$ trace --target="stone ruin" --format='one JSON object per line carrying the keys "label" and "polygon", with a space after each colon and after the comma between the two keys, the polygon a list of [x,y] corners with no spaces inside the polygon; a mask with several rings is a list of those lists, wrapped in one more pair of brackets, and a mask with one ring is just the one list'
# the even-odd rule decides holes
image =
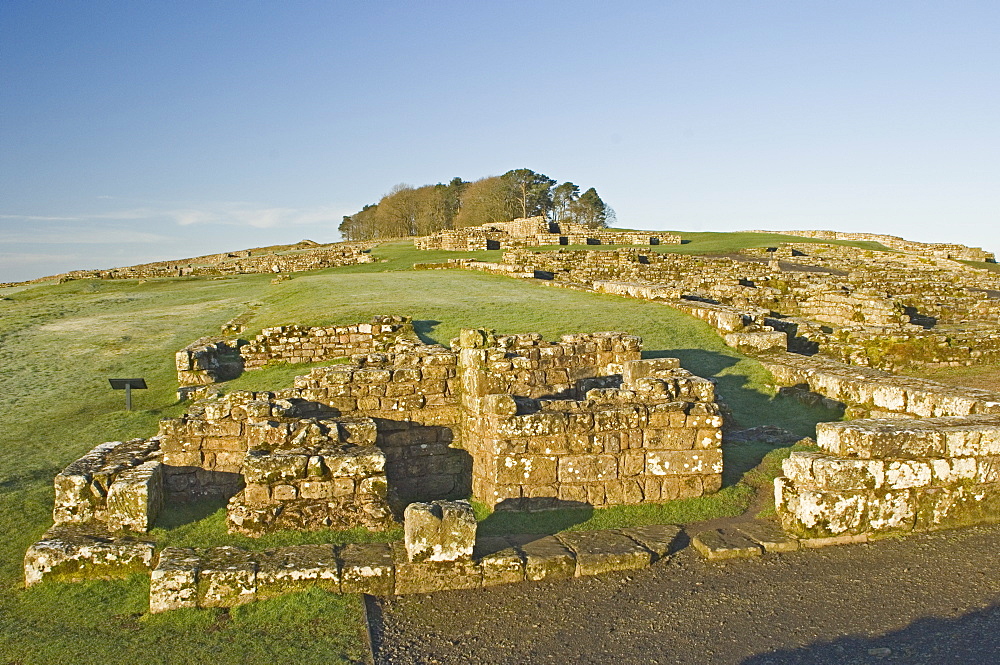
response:
{"label": "stone ruin", "polygon": [[[263,273],[268,274],[291,273],[375,262],[374,258],[368,253],[375,243],[347,242],[321,245],[312,241],[305,240],[295,245],[285,245],[206,255],[184,259],[165,261],[101,270],[77,270],[55,276],[62,282],[80,279],[142,279],[193,276],[216,276]],[[38,282],[51,278],[47,277],[31,281]]]}
{"label": "stone ruin", "polygon": [[[150,610],[227,606],[311,586],[342,592],[399,594],[568,577],[642,567],[676,550],[679,528],[670,526],[498,538],[477,537],[470,506],[460,500],[471,495],[500,511],[656,502],[711,493],[721,486],[721,418],[711,382],[689,375],[673,359],[641,360],[639,339],[623,333],[572,334],[553,344],[536,335],[498,336],[487,330],[466,330],[450,349],[418,343],[407,320],[378,318],[367,324],[334,329],[286,327],[267,331],[254,342],[211,347],[211,340],[178,353],[179,376],[197,385],[221,380],[227,361],[244,366],[353,354],[349,364],[314,369],[285,391],[204,396],[181,418],[163,422],[157,438],[101,445],[56,477],[55,525],[25,555],[25,584],[151,571]],[[779,528],[759,521],[700,533],[691,543],[709,558],[786,551],[900,533],[996,521],[1000,516],[1000,394],[898,376],[883,370],[905,363],[972,364],[1000,359],[1000,277],[954,261],[991,259],[956,246],[924,246],[868,237],[902,249],[897,253],[794,242],[729,257],[655,255],[633,250],[606,252],[507,252],[500,264],[463,259],[423,267],[482,270],[559,286],[657,301],[706,321],[731,345],[759,358],[788,396],[838,409],[856,420],[818,425],[818,452],[793,452],[774,484]],[[229,529],[255,537],[276,529],[386,528],[404,520],[404,541],[389,544],[307,545],[254,552],[230,547],[156,550],[145,534],[163,503],[210,496],[226,498]]]}
{"label": "stone ruin", "polygon": [[[207,396],[194,402],[183,417],[163,420],[156,438],[102,444],[63,471],[56,479],[55,525],[25,555],[26,582],[113,575],[155,565],[150,608],[227,605],[273,593],[297,580],[345,591],[402,593],[581,574],[645,565],[665,554],[677,532],[665,527],[627,533],[477,543],[467,527],[440,526],[455,512],[440,505],[472,495],[497,510],[544,510],[562,507],[626,505],[700,496],[721,487],[721,420],[712,383],[681,369],[676,359],[641,360],[641,339],[618,332],[566,335],[558,342],[547,342],[538,334],[499,336],[487,330],[467,330],[448,347],[399,342],[390,351],[352,355],[351,363],[315,368],[287,390]],[[285,529],[391,528],[406,514],[406,553],[391,545],[305,546],[261,554],[226,547],[205,551],[167,548],[155,559],[153,542],[145,536],[164,504],[216,497],[226,500],[229,531],[254,536]],[[464,537],[460,557],[443,545]],[[462,508],[460,522],[469,524],[470,513]]]}
{"label": "stone ruin", "polygon": [[580,224],[567,222],[551,222],[542,216],[521,218],[508,222],[498,222],[472,227],[439,231],[431,235],[414,239],[416,249],[428,250],[471,251],[508,249],[554,245],[646,245],[681,244],[680,236],[669,233],[626,231],[603,228],[595,228]]}

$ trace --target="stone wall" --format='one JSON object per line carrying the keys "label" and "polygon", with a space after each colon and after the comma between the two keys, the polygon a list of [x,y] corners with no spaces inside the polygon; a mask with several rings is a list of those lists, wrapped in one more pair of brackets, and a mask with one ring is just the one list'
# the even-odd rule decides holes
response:
{"label": "stone wall", "polygon": [[542,216],[487,224],[481,226],[439,231],[429,236],[414,239],[414,244],[418,250],[474,251],[557,245],[573,245],[638,244],[645,245],[680,244],[681,238],[676,234],[652,232],[625,231],[603,228],[592,228],[585,225],[566,222],[550,223]]}
{"label": "stone wall", "polygon": [[877,242],[887,247],[902,251],[928,255],[943,258],[984,262],[992,262],[996,259],[993,254],[977,247],[968,247],[960,244],[946,243],[925,243],[906,240],[900,237],[882,234],[842,232],[823,230],[769,231],[754,230],[748,232],[789,235],[812,238],[838,240]]}
{"label": "stone wall", "polygon": [[339,326],[323,326],[311,327],[294,325],[266,328],[251,341],[207,338],[200,339],[174,354],[179,386],[205,385],[234,378],[244,371],[256,369],[272,363],[296,363],[319,362],[354,355],[385,351],[400,343],[414,343],[418,340],[409,317],[379,315],[372,318],[371,322]]}
{"label": "stone wall", "polygon": [[53,520],[56,525],[97,523],[110,530],[148,531],[163,505],[162,465],[159,459],[159,442],[156,438],[103,443],[67,467],[54,478],[55,494]]}
{"label": "stone wall", "polygon": [[936,529],[1000,520],[1000,415],[974,415],[962,417],[892,420],[877,419],[818,424],[816,440],[823,453],[794,453],[782,463],[784,475],[775,480],[776,508],[784,530],[803,538]]}
{"label": "stone wall", "polygon": [[245,487],[229,501],[227,516],[230,531],[256,536],[279,529],[293,530],[344,529],[362,526],[374,530],[381,530],[395,525],[389,503],[384,453],[375,446],[376,426],[370,419],[343,421],[313,419],[300,421],[292,426],[270,421],[256,425],[251,447],[241,466]]}
{"label": "stone wall", "polygon": [[712,384],[683,371],[675,359],[640,361],[640,339],[620,333],[564,336],[561,343],[547,343],[538,336],[493,337],[488,331],[466,330],[461,337],[460,368],[463,385],[464,445],[473,457],[473,495],[500,510],[541,510],[566,506],[602,506],[664,501],[716,492],[721,484],[721,425]]}
{"label": "stone wall", "polygon": [[933,381],[900,376],[874,369],[849,365],[816,356],[808,356],[772,350],[756,358],[769,370],[778,384],[821,395],[849,406],[848,415],[885,417],[902,416],[918,417],[962,416],[976,414],[1000,414],[1000,394],[984,390],[944,385]]}
{"label": "stone wall", "polygon": [[259,273],[288,273],[375,262],[368,252],[375,243],[342,243],[326,245],[309,244],[304,242],[296,245],[261,248],[209,255],[171,261],[157,262],[103,270],[81,270],[57,275],[61,281],[80,279],[140,279],[191,276],[208,276]]}

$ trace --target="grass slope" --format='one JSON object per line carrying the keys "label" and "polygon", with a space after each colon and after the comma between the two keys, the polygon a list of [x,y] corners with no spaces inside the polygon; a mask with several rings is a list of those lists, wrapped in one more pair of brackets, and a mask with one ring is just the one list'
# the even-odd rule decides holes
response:
{"label": "grass slope", "polygon": [[[23,551],[51,524],[52,478],[63,467],[99,442],[154,434],[160,417],[178,415],[184,408],[175,401],[174,352],[236,316],[245,315],[253,333],[263,327],[291,323],[315,324],[365,321],[375,314],[410,314],[425,341],[447,343],[463,327],[491,327],[505,333],[540,332],[553,340],[563,333],[621,329],[644,337],[647,357],[676,356],[695,374],[717,378],[719,391],[743,426],[775,423],[805,435],[831,415],[772,397],[763,368],[727,347],[708,325],[658,304],[576,292],[496,276],[459,271],[411,271],[412,263],[454,257],[453,253],[418,252],[403,241],[373,251],[384,262],[301,274],[273,285],[267,275],[139,281],[79,281],[7,291],[0,306],[0,476],[0,525],[7,536],[0,541],[0,663],[104,662],[113,656],[131,663],[256,662],[353,662],[364,655],[358,599],[318,593],[300,594],[226,611],[175,612],[153,617],[144,615],[149,582],[139,575],[126,583],[44,584],[27,591],[20,589]],[[565,518],[575,528],[662,520],[681,521],[743,509],[746,490],[734,485],[723,496],[685,506],[604,512]],[[161,542],[182,545],[250,542],[225,533],[221,506],[195,506],[166,512],[156,528]],[[134,393],[135,412],[124,413],[122,393],[109,390],[107,377],[145,376],[151,389]],[[287,385],[302,368],[284,366],[246,375],[243,387],[277,387],[271,381]],[[252,544],[257,547],[342,537],[336,534],[280,534]],[[483,529],[516,528],[494,520]]]}

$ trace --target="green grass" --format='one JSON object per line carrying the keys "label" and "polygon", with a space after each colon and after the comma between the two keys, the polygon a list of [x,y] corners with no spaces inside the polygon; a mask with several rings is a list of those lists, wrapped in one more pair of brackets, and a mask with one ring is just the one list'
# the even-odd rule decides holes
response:
{"label": "green grass", "polygon": [[[552,340],[565,333],[619,329],[643,336],[647,357],[676,356],[694,373],[717,379],[719,392],[743,427],[773,423],[807,436],[828,413],[774,397],[766,371],[754,361],[725,346],[710,326],[660,304],[565,290],[536,283],[464,271],[409,271],[414,262],[460,256],[449,252],[417,252],[409,242],[397,242],[372,251],[386,262],[297,274],[292,279],[271,285],[271,275],[246,275],[223,279],[199,278],[105,281],[83,280],[6,291],[0,303],[0,484],[0,651],[0,663],[105,662],[111,655],[132,663],[241,662],[348,662],[362,652],[358,600],[324,593],[305,593],[227,611],[176,612],[146,617],[147,583],[140,576],[125,582],[99,582],[77,585],[44,584],[27,592],[21,589],[23,551],[51,525],[52,479],[58,471],[100,442],[154,434],[160,418],[180,415],[186,406],[177,403],[173,354],[197,338],[218,333],[221,324],[246,313],[250,335],[264,327],[285,324],[344,324],[370,320],[374,314],[408,314],[424,341],[447,344],[464,327],[489,327],[504,333],[540,332]],[[664,521],[681,522],[740,510],[750,490],[736,483],[715,497],[641,508],[599,510],[570,526],[585,528]],[[248,540],[226,534],[222,506],[175,508],[163,514],[155,533],[162,545],[248,544]],[[224,385],[225,390],[278,388],[309,367],[273,366]],[[256,547],[305,542],[390,538],[399,534],[324,533],[278,534],[252,544]],[[134,393],[135,412],[125,412],[123,394],[109,388],[106,378],[144,376],[151,389]],[[497,516],[483,524],[485,532],[500,528]],[[481,258],[496,259],[500,252],[483,252]]]}
{"label": "green grass", "polygon": [[658,504],[650,504],[601,508],[577,508],[528,513],[501,511],[492,512],[482,503],[475,504],[477,518],[480,522],[477,533],[484,535],[555,533],[566,530],[591,530],[628,527],[655,524],[688,524],[718,517],[738,516],[747,510],[753,497],[754,489],[741,483],[724,488],[713,495]]}

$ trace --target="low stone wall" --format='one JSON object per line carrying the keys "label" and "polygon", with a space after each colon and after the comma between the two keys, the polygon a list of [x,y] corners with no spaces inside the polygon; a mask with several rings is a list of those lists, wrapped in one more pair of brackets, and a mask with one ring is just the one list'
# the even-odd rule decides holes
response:
{"label": "low stone wall", "polygon": [[978,389],[949,386],[931,381],[900,376],[874,369],[849,365],[816,356],[808,356],[772,350],[757,357],[758,361],[770,371],[779,385],[801,387],[852,407],[851,415],[930,417],[1000,413],[1000,394]]}
{"label": "low stone wall", "polygon": [[562,222],[550,223],[542,216],[456,229],[440,231],[414,240],[415,248],[423,250],[475,251],[558,245],[605,245],[610,244],[635,245],[681,244],[681,237],[675,234],[656,232],[624,231],[607,228],[593,228],[579,224]]}
{"label": "low stone wall", "polygon": [[995,260],[994,255],[980,248],[948,243],[925,243],[906,240],[900,237],[882,234],[842,232],[823,230],[768,231],[754,230],[749,232],[758,233],[779,234],[822,239],[877,242],[885,246],[902,251],[944,258],[985,262],[991,262]]}
{"label": "low stone wall", "polygon": [[27,588],[44,580],[64,582],[76,582],[95,579],[107,579],[124,578],[136,573],[148,572],[156,562],[155,545],[151,538],[119,532],[110,531],[98,523],[81,524],[57,524],[46,531],[42,538],[28,549],[24,558],[24,581]]}
{"label": "low stone wall", "polygon": [[529,535],[477,539],[472,557],[455,561],[410,561],[404,542],[344,545],[301,545],[254,552],[232,547],[222,547],[203,550],[165,547],[151,576],[150,611],[154,613],[183,608],[231,606],[313,587],[341,593],[364,593],[381,596],[426,593],[450,589],[470,589],[528,581],[551,581],[621,570],[634,570],[666,557],[678,549],[679,528],[671,525],[638,527],[611,531],[567,532],[552,536]]}
{"label": "low stone wall", "polygon": [[[334,428],[333,441],[288,449],[251,449],[245,458],[241,469],[246,487],[230,500],[227,511],[228,530],[256,537],[275,530],[293,530],[346,529],[362,526],[372,530],[381,530],[395,525],[389,505],[384,453],[374,446],[375,423],[344,423],[348,436],[336,435],[337,423],[326,422]],[[341,444],[346,439],[364,439],[353,444]],[[361,430],[368,436],[357,437]]]}
{"label": "low stone wall", "polygon": [[341,326],[308,327],[295,325],[266,328],[251,341],[203,338],[176,353],[175,360],[179,385],[183,387],[209,384],[234,378],[243,371],[257,369],[272,363],[297,363],[320,362],[354,355],[385,351],[397,344],[415,344],[418,340],[410,318],[395,316],[374,316],[371,322]]}
{"label": "low stone wall", "polygon": [[150,528],[163,504],[162,466],[159,457],[159,440],[155,438],[102,443],[56,475],[54,483],[55,493],[53,520],[56,525],[71,524],[99,523],[112,530],[128,530],[144,532]]}
{"label": "low stone wall", "polygon": [[870,419],[817,425],[817,442],[823,453],[794,453],[782,463],[784,475],[775,480],[776,508],[784,530],[801,537],[821,537],[934,529],[1000,520],[1000,415],[975,415],[962,417],[892,420]]}
{"label": "low stone wall", "polygon": [[680,369],[676,360],[630,361],[625,364],[627,380],[621,389],[590,389],[583,400],[517,400],[509,394],[486,394],[474,428],[475,438],[465,438],[474,458],[473,494],[496,508],[506,510],[541,510],[560,507],[589,505],[599,507],[690,498],[717,491],[721,486],[722,458],[721,454],[722,424],[711,383]]}
{"label": "low stone wall", "polygon": [[399,341],[417,342],[411,318],[395,316],[375,316],[370,323],[323,327],[285,326],[264,329],[256,338],[240,349],[245,368],[252,369],[276,362],[297,363],[316,362],[354,355],[386,351]]}

